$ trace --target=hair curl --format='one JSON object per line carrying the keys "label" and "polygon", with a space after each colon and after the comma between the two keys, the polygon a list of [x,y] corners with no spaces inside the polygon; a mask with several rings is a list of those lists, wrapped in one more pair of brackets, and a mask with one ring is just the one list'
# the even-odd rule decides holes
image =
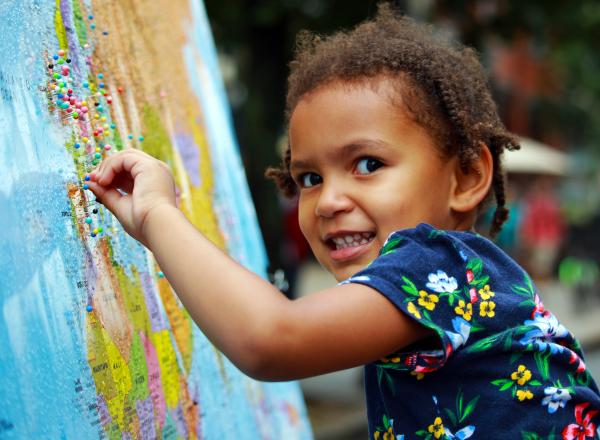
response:
{"label": "hair curl", "polygon": [[[473,49],[443,39],[436,35],[431,26],[419,24],[395,11],[388,3],[379,4],[377,15],[348,31],[341,31],[325,38],[305,31],[298,34],[295,57],[290,66],[285,116],[288,121],[299,100],[305,95],[319,87],[335,81],[354,83],[377,80],[382,77],[389,78],[396,84],[403,103],[416,121],[429,130],[438,142],[442,154],[448,157],[458,156],[462,168],[466,171],[480,154],[483,144],[489,148],[493,158],[493,170],[492,187],[486,201],[490,199],[492,190],[496,201],[496,207],[489,235],[495,236],[508,217],[508,210],[505,205],[505,185],[501,156],[505,149],[514,150],[520,148],[517,139],[505,128],[498,115],[484,71]],[[281,166],[267,169],[266,175],[274,180],[285,195],[291,197],[297,193],[297,188],[290,174],[291,151],[288,144]]]}

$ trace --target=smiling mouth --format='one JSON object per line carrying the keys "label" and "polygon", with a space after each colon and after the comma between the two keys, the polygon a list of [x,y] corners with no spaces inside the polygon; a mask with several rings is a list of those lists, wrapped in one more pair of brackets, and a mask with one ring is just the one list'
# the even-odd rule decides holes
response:
{"label": "smiling mouth", "polygon": [[338,250],[348,248],[355,247],[367,244],[373,240],[376,234],[369,232],[363,232],[361,233],[347,234],[338,236],[332,238],[327,241],[328,246],[333,250]]}

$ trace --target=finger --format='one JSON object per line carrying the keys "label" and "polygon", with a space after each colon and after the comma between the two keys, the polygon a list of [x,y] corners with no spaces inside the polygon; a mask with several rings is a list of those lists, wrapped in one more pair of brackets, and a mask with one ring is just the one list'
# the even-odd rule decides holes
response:
{"label": "finger", "polygon": [[102,163],[96,174],[97,180],[98,183],[104,186],[108,186],[119,173],[129,173],[131,169],[137,160],[136,158],[136,154],[129,150],[115,154],[105,159]]}
{"label": "finger", "polygon": [[118,217],[119,217],[123,197],[116,189],[102,186],[95,182],[90,181],[88,184],[90,190],[93,192],[97,199],[100,199],[101,203]]}
{"label": "finger", "polygon": [[109,185],[116,175],[123,173],[129,174],[135,178],[137,168],[138,171],[141,167],[137,166],[147,160],[155,160],[153,157],[139,150],[133,149],[128,149],[111,156],[103,161],[98,171],[98,182],[103,185]]}

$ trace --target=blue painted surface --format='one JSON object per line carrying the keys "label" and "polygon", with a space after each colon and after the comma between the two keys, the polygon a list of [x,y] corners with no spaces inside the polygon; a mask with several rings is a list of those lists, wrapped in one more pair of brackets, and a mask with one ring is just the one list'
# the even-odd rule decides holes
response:
{"label": "blue painted surface", "polygon": [[[0,439],[48,438],[57,439],[113,438],[105,424],[105,397],[100,395],[90,367],[87,332],[90,312],[85,309],[95,295],[93,288],[81,289],[82,281],[92,285],[106,275],[96,263],[99,242],[78,237],[77,223],[68,194],[68,186],[79,182],[73,152],[67,148],[71,136],[49,111],[45,95],[39,88],[46,83],[45,56],[59,49],[54,27],[55,0],[3,1],[0,7],[0,28],[3,34],[0,49]],[[296,383],[272,384],[259,383],[244,376],[212,347],[198,329],[194,326],[192,364],[186,375],[188,392],[198,403],[197,433],[201,438],[269,439],[282,438],[301,439],[312,438],[300,390]],[[188,43],[182,48],[193,89],[204,112],[215,181],[214,207],[230,254],[255,272],[265,277],[266,256],[241,164],[211,35],[202,2],[190,0],[191,20]],[[109,241],[114,260],[133,279],[134,270],[153,282],[155,270],[145,250],[124,233],[112,216],[102,212],[102,224],[110,233]],[[121,434],[123,438],[139,438],[161,431],[164,438],[186,438],[186,431],[176,419],[183,413],[180,407],[167,411],[164,423]],[[71,37],[69,43],[74,79],[82,84],[89,73],[82,50]],[[146,292],[157,303],[161,319],[155,330],[170,328],[163,305],[155,287]],[[62,14],[72,14],[72,0],[60,0]],[[135,402],[137,409],[149,407],[151,400]],[[202,60],[203,71],[198,73],[194,58]],[[177,361],[182,371],[182,355],[176,350]],[[92,2],[82,1],[82,5],[90,10]],[[189,160],[199,160],[192,152]]]}

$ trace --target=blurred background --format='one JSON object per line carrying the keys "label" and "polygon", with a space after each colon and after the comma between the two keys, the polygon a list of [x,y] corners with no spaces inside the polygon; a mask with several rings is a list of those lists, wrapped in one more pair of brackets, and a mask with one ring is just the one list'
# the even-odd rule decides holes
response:
{"label": "blurred background", "polygon": [[[522,138],[522,151],[505,155],[509,181],[510,219],[497,242],[530,272],[538,285],[546,304],[582,341],[593,376],[600,380],[600,216],[600,69],[600,2],[593,0],[570,1],[543,0],[406,0],[392,2],[401,11],[417,20],[434,24],[438,31],[477,49],[488,72],[499,111],[507,127]],[[377,1],[364,0],[204,0],[219,54],[242,156],[271,264],[272,279],[290,298],[336,284],[315,262],[297,227],[295,202],[281,198],[272,182],[263,177],[268,165],[278,164],[285,145],[285,123],[283,115],[287,74],[297,32],[305,28],[322,34],[353,26],[375,13]],[[316,439],[349,439],[366,437],[361,368],[302,381]],[[479,232],[485,232],[491,213],[481,217]]]}

